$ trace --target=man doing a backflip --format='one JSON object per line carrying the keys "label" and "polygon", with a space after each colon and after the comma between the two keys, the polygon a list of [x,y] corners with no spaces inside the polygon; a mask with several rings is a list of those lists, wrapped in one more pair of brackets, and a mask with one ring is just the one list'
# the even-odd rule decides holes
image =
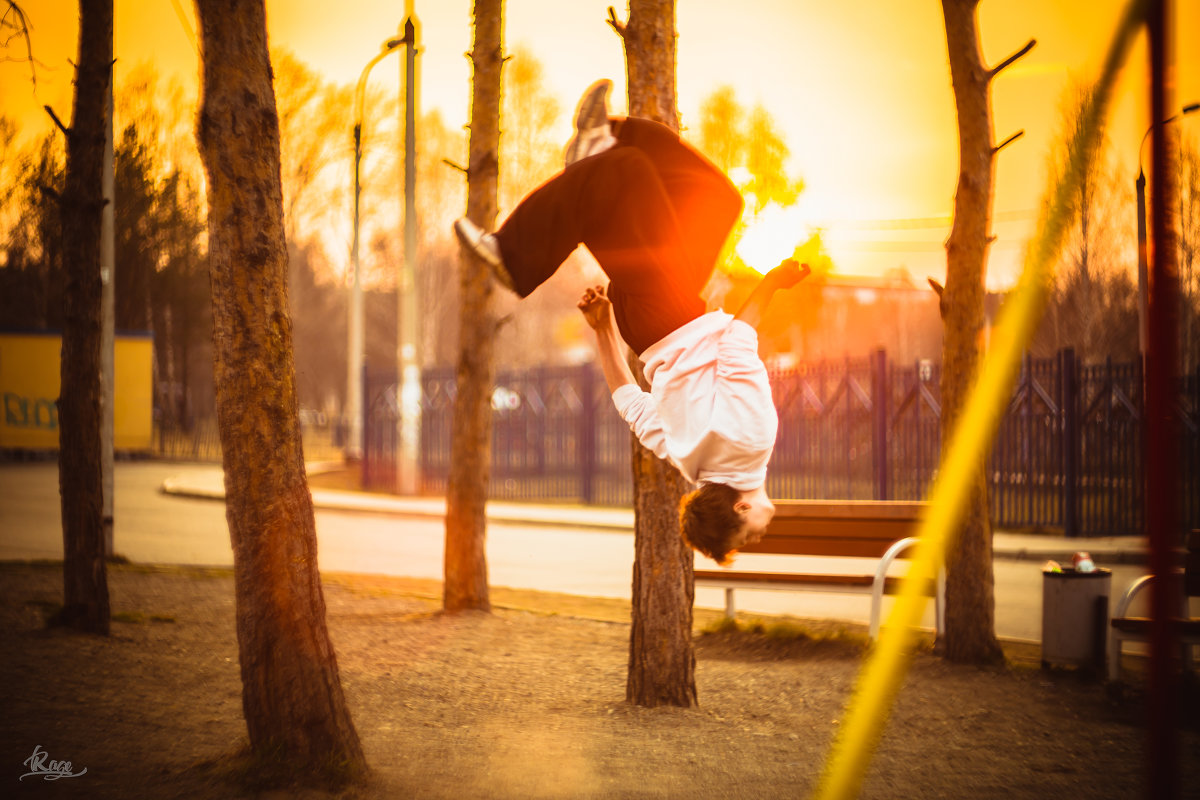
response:
{"label": "man doing a backflip", "polygon": [[[454,224],[460,240],[489,264],[498,282],[524,298],[551,276],[581,242],[588,247],[609,279],[608,285],[589,288],[577,304],[597,338],[599,359],[616,408],[646,448],[673,464],[697,488],[681,500],[681,533],[692,547],[724,565],[735,551],[762,538],[775,510],[765,491],[766,470],[779,424],[765,367],[757,355],[757,326],[775,291],[792,287],[806,275],[809,268],[788,260],[768,273],[736,314],[707,310],[700,294],[743,207],[739,192],[717,168],[665,126],[642,118],[609,118],[606,99],[612,83],[604,79],[587,89],[576,113],[576,131],[566,150],[566,168],[523,199],[497,231],[488,234],[463,217]],[[622,340],[640,357],[651,389],[642,392],[623,356]]]}

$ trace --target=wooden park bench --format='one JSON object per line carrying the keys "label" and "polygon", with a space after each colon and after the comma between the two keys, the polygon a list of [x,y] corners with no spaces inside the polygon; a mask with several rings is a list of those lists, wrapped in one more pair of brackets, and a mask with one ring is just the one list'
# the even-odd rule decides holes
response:
{"label": "wooden park bench", "polygon": [[[695,585],[725,588],[726,616],[735,618],[734,592],[736,588],[871,594],[870,638],[878,635],[883,594],[896,594],[901,578],[888,576],[889,568],[901,553],[917,543],[916,530],[928,504],[917,502],[862,501],[777,501],[775,516],[762,540],[742,548],[741,553],[811,556],[828,556],[863,559],[866,569],[857,575],[833,571],[805,573],[785,571],[774,572],[709,569],[695,571]],[[944,574],[939,570],[938,579],[921,588],[926,596],[935,597],[937,628],[942,629],[944,620]]]}
{"label": "wooden park bench", "polygon": [[[1193,647],[1200,645],[1200,618],[1189,616],[1188,604],[1190,598],[1200,597],[1200,530],[1193,530],[1188,536],[1184,568],[1175,574],[1181,584],[1177,615],[1170,620],[1182,650],[1182,661],[1185,671],[1193,667],[1192,655]],[[1140,576],[1131,584],[1116,606],[1111,621],[1108,660],[1108,676],[1110,681],[1118,681],[1120,673],[1120,662],[1122,642],[1126,640],[1149,641],[1151,622],[1149,617],[1129,617],[1129,608],[1134,598],[1157,577],[1152,574]]]}

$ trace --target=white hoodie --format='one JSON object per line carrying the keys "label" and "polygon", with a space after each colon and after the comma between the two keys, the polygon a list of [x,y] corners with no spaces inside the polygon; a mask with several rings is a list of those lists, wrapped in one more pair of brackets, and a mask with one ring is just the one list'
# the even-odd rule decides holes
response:
{"label": "white hoodie", "polygon": [[671,463],[692,483],[724,483],[741,492],[757,488],[765,483],[766,468],[774,446],[778,423],[766,369],[757,353],[758,336],[753,327],[723,311],[712,311],[694,320],[643,351],[642,358],[651,389],[648,394],[635,385],[623,385],[613,392],[614,405],[644,446]]}

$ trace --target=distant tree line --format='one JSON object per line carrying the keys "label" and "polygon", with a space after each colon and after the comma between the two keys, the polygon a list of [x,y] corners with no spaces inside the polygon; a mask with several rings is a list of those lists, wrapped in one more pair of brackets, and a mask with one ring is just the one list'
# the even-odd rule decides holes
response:
{"label": "distant tree line", "polygon": [[[1032,346],[1036,357],[1047,357],[1065,347],[1071,347],[1084,363],[1102,362],[1109,357],[1118,362],[1136,360],[1139,355],[1139,337],[1137,224],[1134,182],[1135,169],[1116,162],[1106,138],[1099,159],[1090,163],[1073,198],[1073,223],[1059,261],[1048,305]],[[1196,253],[1200,235],[1200,174],[1196,136],[1187,136],[1185,124],[1172,131],[1180,137],[1179,183],[1181,191],[1178,213],[1180,285],[1180,371],[1189,372],[1200,366],[1200,349],[1197,345],[1197,320],[1200,316],[1200,275],[1196,275]],[[1065,94],[1060,119],[1060,130],[1046,161],[1049,175],[1058,176],[1066,169],[1068,140],[1079,130],[1082,105],[1087,94],[1082,86],[1071,86]]]}
{"label": "distant tree line", "polygon": [[[195,386],[211,386],[210,323],[202,203],[198,182],[182,165],[166,162],[135,119],[114,134],[114,231],[114,327],[119,331],[153,331],[155,335],[156,407],[165,420],[184,424],[195,415]],[[28,330],[61,330],[63,326],[63,290],[65,282],[62,220],[56,200],[65,188],[65,157],[62,137],[55,131],[14,154],[12,123],[3,119],[5,185],[3,220],[3,263],[0,269],[0,314],[4,327]]]}

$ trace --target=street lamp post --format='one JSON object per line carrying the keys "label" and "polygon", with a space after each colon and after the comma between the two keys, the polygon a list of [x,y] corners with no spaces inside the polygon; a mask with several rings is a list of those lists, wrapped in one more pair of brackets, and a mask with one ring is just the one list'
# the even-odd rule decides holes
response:
{"label": "street lamp post", "polygon": [[418,301],[415,274],[417,255],[417,221],[415,195],[416,169],[416,98],[419,83],[417,75],[418,27],[413,8],[413,0],[407,0],[402,40],[406,45],[406,57],[402,73],[405,100],[403,108],[405,139],[404,182],[404,256],[398,277],[398,336],[397,357],[399,384],[399,416],[397,424],[396,492],[405,495],[415,495],[419,489],[418,476],[421,403],[421,376],[418,355]]}
{"label": "street lamp post", "polygon": [[362,126],[365,85],[369,72],[381,59],[404,43],[404,39],[389,39],[382,45],[379,53],[370,60],[361,73],[354,95],[353,233],[351,254],[353,277],[348,329],[348,355],[346,415],[348,428],[344,451],[346,460],[358,460],[362,454],[363,419],[362,370],[364,343],[363,300],[360,261],[360,168],[362,153]]}
{"label": "street lamp post", "polygon": [[1148,127],[1139,144],[1138,157],[1139,170],[1135,183],[1137,202],[1138,270],[1138,308],[1139,330],[1139,349],[1143,359],[1147,353],[1148,330],[1148,255],[1146,219],[1146,201],[1145,192],[1146,180],[1142,166],[1142,153],[1147,139],[1156,125],[1169,123],[1182,116],[1200,110],[1200,103],[1190,103],[1182,108],[1180,112],[1157,123],[1153,123]]}

